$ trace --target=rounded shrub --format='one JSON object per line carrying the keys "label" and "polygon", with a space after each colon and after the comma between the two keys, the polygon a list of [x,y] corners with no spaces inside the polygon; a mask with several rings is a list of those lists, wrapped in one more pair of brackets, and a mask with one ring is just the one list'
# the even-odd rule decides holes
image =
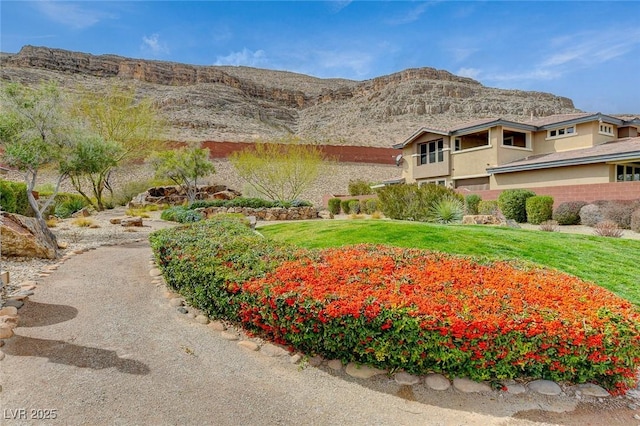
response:
{"label": "rounded shrub", "polygon": [[640,208],[637,208],[632,214],[631,216],[630,227],[631,230],[637,233],[640,233]]}
{"label": "rounded shrub", "polygon": [[533,191],[522,189],[510,189],[502,192],[498,198],[498,206],[506,219],[510,219],[522,224],[527,221],[526,201],[527,199],[536,195]]}
{"label": "rounded shrub", "polygon": [[481,198],[479,195],[475,194],[470,194],[465,197],[465,213],[469,215],[478,215],[479,213],[478,206],[479,202],[480,204]]}
{"label": "rounded shrub", "polygon": [[341,210],[341,200],[338,198],[332,198],[328,200],[328,208],[329,212],[335,215],[339,214]]}
{"label": "rounded shrub", "polygon": [[601,209],[598,205],[594,204],[587,204],[580,209],[580,221],[582,225],[588,226],[592,227],[599,223],[603,221],[603,215]]}
{"label": "rounded shrub", "polygon": [[634,207],[633,203],[628,201],[611,201],[602,207],[602,213],[605,220],[611,221],[617,224],[620,229],[630,229],[631,225],[631,214],[633,213]]}
{"label": "rounded shrub", "polygon": [[361,211],[360,201],[358,200],[350,200],[348,204],[349,206],[349,212],[352,214],[359,214]]}
{"label": "rounded shrub", "polygon": [[556,221],[560,225],[576,225],[580,224],[580,209],[587,204],[585,201],[571,201],[567,202],[564,202],[558,205],[558,206],[554,211],[552,215],[552,219]]}
{"label": "rounded shrub", "polygon": [[351,180],[348,185],[348,189],[349,195],[354,196],[365,195],[369,195],[373,193],[373,191],[371,188],[371,183],[363,180]]}
{"label": "rounded shrub", "polygon": [[16,201],[16,196],[10,183],[11,182],[0,181],[0,206],[3,211],[11,213],[16,213],[17,202]]}
{"label": "rounded shrub", "polygon": [[527,221],[532,224],[540,224],[551,219],[552,218],[554,198],[550,196],[533,196],[526,199],[526,207]]}
{"label": "rounded shrub", "polygon": [[499,211],[498,203],[497,200],[481,200],[478,204],[478,214],[483,215],[496,215]]}
{"label": "rounded shrub", "polygon": [[341,209],[344,214],[348,214],[350,213],[349,202],[352,200],[341,200]]}
{"label": "rounded shrub", "polygon": [[367,214],[372,214],[379,210],[378,201],[376,198],[373,198],[369,199],[363,200],[364,208],[364,212]]}
{"label": "rounded shrub", "polygon": [[423,185],[411,184],[401,184],[399,185],[391,185],[380,188],[377,192],[381,212],[387,217],[392,219],[422,221],[423,222],[429,221],[431,216],[431,209],[434,203],[445,197],[449,197],[456,198],[463,202],[464,198],[453,190],[442,185],[428,184]]}

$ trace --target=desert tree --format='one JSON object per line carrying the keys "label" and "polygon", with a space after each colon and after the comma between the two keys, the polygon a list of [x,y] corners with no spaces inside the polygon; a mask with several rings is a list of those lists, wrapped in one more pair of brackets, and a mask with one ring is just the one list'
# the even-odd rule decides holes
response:
{"label": "desert tree", "polygon": [[1,109],[0,114],[0,143],[3,149],[2,160],[8,166],[22,172],[27,188],[27,198],[42,232],[55,242],[55,237],[49,230],[42,216],[53,200],[65,176],[62,172],[58,177],[53,196],[40,206],[33,193],[40,171],[46,167],[57,167],[69,150],[72,143],[68,137],[71,123],[65,113],[65,97],[55,83],[45,83],[33,88],[15,83],[2,84],[0,94]]}
{"label": "desert tree", "polygon": [[209,158],[209,150],[202,148],[195,144],[191,144],[185,147],[170,150],[155,152],[147,159],[155,173],[155,177],[159,179],[169,179],[181,187],[187,195],[189,202],[193,203],[196,199],[198,188],[198,180],[215,173],[215,169],[214,165]]}
{"label": "desert tree", "polygon": [[[106,187],[110,192],[109,176],[116,167],[146,158],[149,154],[160,146],[164,127],[164,122],[157,107],[151,98],[137,96],[135,86],[128,87],[121,84],[114,84],[104,90],[89,91],[84,89],[80,92],[72,106],[72,115],[85,123],[88,133],[97,135],[100,139],[85,140],[81,146],[85,151],[76,153],[79,155],[86,154],[88,148],[101,155],[101,161],[95,162],[85,174],[85,179],[91,182],[92,196],[97,199],[96,205],[99,210],[103,210],[102,189]],[[104,143],[105,147],[99,148],[100,140]],[[98,163],[104,169],[97,171]]]}
{"label": "desert tree", "polygon": [[[106,141],[99,136],[78,129],[73,136],[74,143],[68,154],[60,163],[60,171],[69,178],[75,190],[96,210],[101,211],[105,209],[103,197],[108,174],[112,168],[117,166],[117,159],[121,156],[122,146],[112,141]],[[90,187],[91,193],[86,192],[86,183]]]}
{"label": "desert tree", "polygon": [[316,144],[307,143],[293,136],[268,142],[258,142],[253,147],[232,153],[229,157],[239,176],[260,194],[268,199],[276,201],[290,202],[299,198],[301,194],[313,184],[328,163],[321,149]]}

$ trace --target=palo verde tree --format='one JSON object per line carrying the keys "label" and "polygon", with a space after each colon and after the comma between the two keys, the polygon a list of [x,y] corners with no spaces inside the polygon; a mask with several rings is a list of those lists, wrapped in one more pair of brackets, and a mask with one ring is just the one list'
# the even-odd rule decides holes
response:
{"label": "palo verde tree", "polygon": [[[117,167],[117,159],[121,155],[122,147],[118,144],[111,141],[105,141],[100,136],[82,131],[78,131],[74,136],[75,142],[69,153],[60,163],[60,171],[69,177],[74,189],[93,207],[101,212],[105,207],[102,195],[104,191],[107,175],[113,167]],[[91,193],[86,192],[86,183],[90,187]]]}
{"label": "palo verde tree", "polygon": [[148,160],[155,172],[155,177],[161,179],[169,179],[181,187],[187,195],[189,202],[193,203],[196,199],[198,183],[199,179],[215,173],[215,169],[213,164],[209,158],[209,150],[201,148],[195,145],[179,148],[179,149],[156,152],[152,153]]}
{"label": "palo verde tree", "polygon": [[303,192],[313,184],[327,163],[322,152],[319,147],[313,144],[304,143],[299,139],[291,137],[269,142],[258,142],[251,148],[233,153],[228,157],[240,177],[264,197],[276,201],[289,202],[298,199]]}
{"label": "palo verde tree", "polygon": [[[22,173],[25,181],[28,201],[34,212],[38,223],[43,233],[55,242],[55,237],[49,230],[42,215],[54,198],[50,197],[44,205],[39,206],[33,194],[40,170],[48,166],[57,166],[69,150],[71,143],[68,136],[71,125],[65,114],[65,99],[58,86],[52,83],[44,83],[35,89],[14,83],[2,85],[0,99],[1,104],[0,117],[0,142],[3,148],[2,159],[7,166],[14,168]],[[54,192],[54,196],[58,192],[60,184],[65,176],[60,173]]]}
{"label": "palo verde tree", "polygon": [[[90,182],[92,196],[97,200],[94,205],[99,210],[104,209],[103,191],[105,187],[111,191],[108,178],[115,167],[143,159],[152,151],[159,146],[164,125],[158,109],[150,98],[137,96],[135,88],[115,84],[104,91],[83,91],[73,104],[72,114],[85,123],[89,133],[97,135],[99,139],[90,137],[78,146],[80,150],[75,156],[78,160],[87,154],[94,153],[98,155],[89,167],[76,169],[76,183]],[[100,140],[105,146],[100,147]]]}

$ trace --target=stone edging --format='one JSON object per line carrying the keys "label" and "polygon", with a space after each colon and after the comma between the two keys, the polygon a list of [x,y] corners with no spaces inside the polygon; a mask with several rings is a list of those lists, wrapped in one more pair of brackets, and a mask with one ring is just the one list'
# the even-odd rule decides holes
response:
{"label": "stone edging", "polygon": [[[236,341],[238,346],[243,349],[257,352],[263,356],[280,358],[293,364],[308,365],[315,367],[325,366],[336,372],[343,371],[348,375],[357,379],[370,379],[376,376],[389,375],[387,371],[353,363],[344,366],[340,360],[326,360],[319,356],[307,357],[303,354],[289,352],[285,347],[268,342],[261,339],[248,337],[242,330],[218,320],[211,320],[198,309],[188,306],[181,296],[167,288],[161,270],[156,266],[153,255],[149,261],[151,282],[159,288],[165,288],[164,297],[172,307],[197,323],[207,326],[225,340]],[[413,386],[423,384],[430,389],[438,391],[445,391],[451,388],[462,393],[494,393],[505,392],[512,395],[528,393],[552,396],[572,394],[578,399],[585,397],[606,398],[611,396],[605,389],[597,385],[589,383],[571,386],[564,390],[558,383],[548,380],[536,380],[526,383],[522,383],[511,380],[502,381],[502,390],[494,390],[488,382],[476,382],[466,378],[455,378],[451,381],[443,375],[434,373],[423,376],[412,375],[402,371],[397,371],[392,376],[395,382],[400,385]]]}

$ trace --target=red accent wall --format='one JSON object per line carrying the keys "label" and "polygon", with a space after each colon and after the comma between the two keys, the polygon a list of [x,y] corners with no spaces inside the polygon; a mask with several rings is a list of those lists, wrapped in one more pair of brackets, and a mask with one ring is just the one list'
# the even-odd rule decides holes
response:
{"label": "red accent wall", "polygon": [[[352,146],[321,145],[319,146],[326,155],[340,162],[352,162],[382,164],[387,164],[391,165],[395,164],[395,158],[401,151],[391,148]],[[202,143],[202,147],[210,149],[210,158],[225,158],[233,152],[253,147],[254,143],[248,142],[227,142],[207,141]],[[182,144],[177,143],[178,146]]]}
{"label": "red accent wall", "polygon": [[[599,200],[635,200],[640,199],[640,182],[635,181],[633,182],[618,182],[595,184],[557,186],[549,187],[525,188],[523,189],[530,189],[538,195],[548,195],[554,197],[554,206],[558,206],[560,203],[568,201],[582,201],[591,202]],[[475,194],[481,196],[483,200],[496,200],[503,190],[487,190],[477,191],[459,190],[462,195]]]}

